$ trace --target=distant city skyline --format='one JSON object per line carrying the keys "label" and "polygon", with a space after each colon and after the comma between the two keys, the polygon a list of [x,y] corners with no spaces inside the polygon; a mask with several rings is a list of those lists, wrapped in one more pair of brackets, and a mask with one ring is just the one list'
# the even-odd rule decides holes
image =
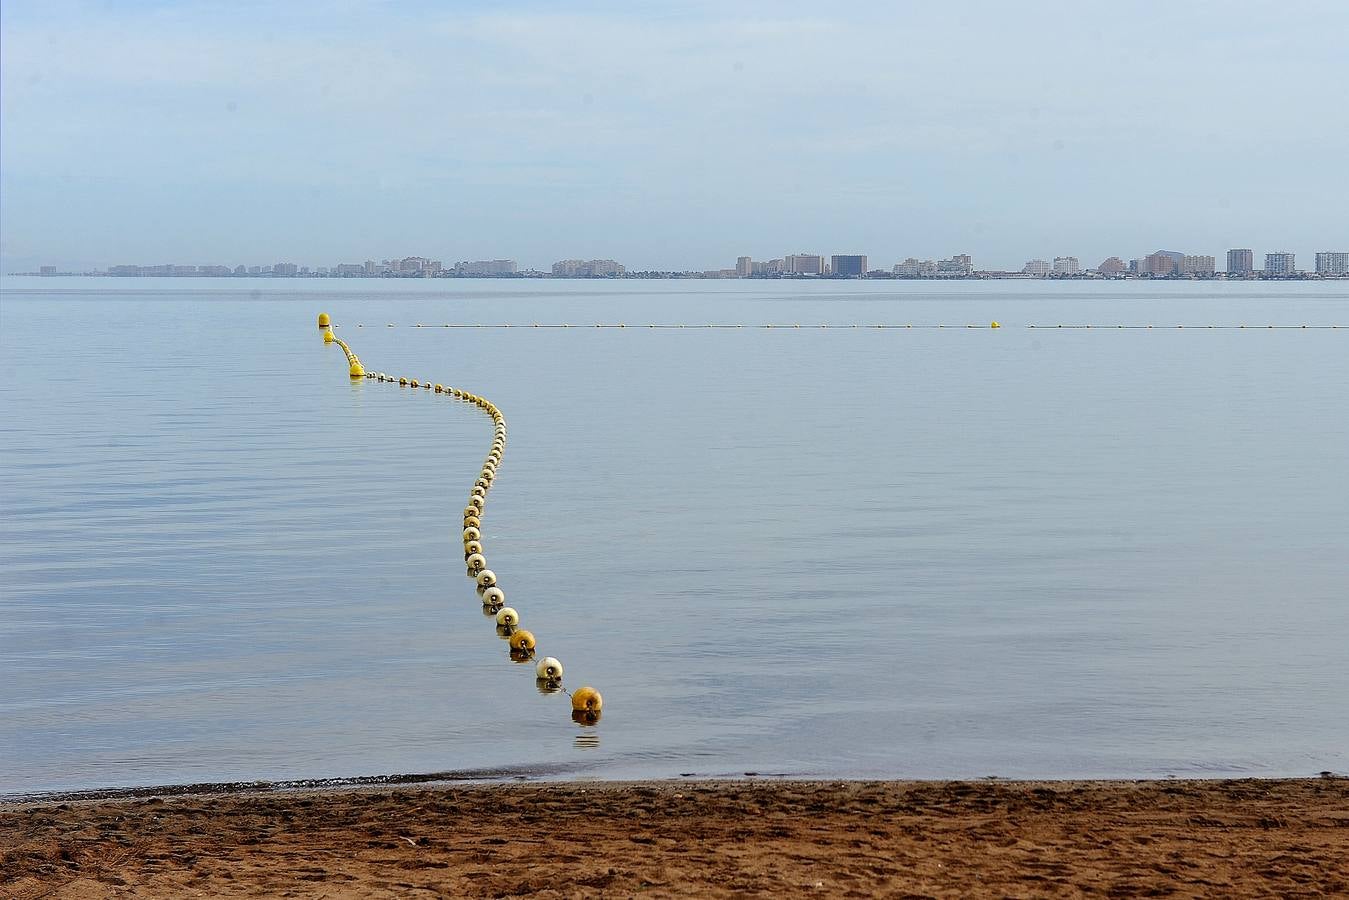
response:
{"label": "distant city skyline", "polygon": [[56,264],[43,264],[33,271],[8,273],[49,275],[66,274],[167,277],[227,277],[250,276],[291,277],[558,277],[575,278],[616,277],[664,273],[684,277],[727,278],[783,277],[875,278],[1043,277],[1067,278],[1078,277],[1294,277],[1303,276],[1344,277],[1349,274],[1349,251],[1316,251],[1312,267],[1299,266],[1294,251],[1271,251],[1264,254],[1264,266],[1255,267],[1255,254],[1251,248],[1231,248],[1226,251],[1226,268],[1219,266],[1216,255],[1160,250],[1125,261],[1113,255],[1092,266],[1071,255],[1055,256],[1052,263],[1038,258],[1028,260],[1019,268],[977,267],[971,254],[956,254],[940,260],[909,257],[890,266],[870,267],[868,254],[791,253],[765,260],[746,255],[736,257],[735,266],[707,269],[632,269],[614,259],[563,259],[544,268],[522,267],[511,257],[444,264],[441,260],[418,256],[322,265],[307,265],[290,262],[248,265],[198,264],[118,264],[102,269],[64,270]]}
{"label": "distant city skyline", "polygon": [[1164,246],[1219,258],[1232,247],[1294,251],[1300,260],[1347,242],[1349,130],[1338,85],[1349,83],[1349,5],[1335,0],[1231,0],[1220,7],[1142,0],[1128,7],[1049,0],[912,4],[746,0],[741,3],[594,0],[566,10],[534,2],[464,3],[292,2],[5,0],[0,21],[0,271],[104,267],[137,260],[356,260],[403,251],[487,261],[507,252],[531,267],[569,258],[613,257],[631,269],[733,267],[737,255],[769,259],[796,252],[870,256],[869,262],[938,259],[969,251],[987,268],[1018,269],[1031,259],[1075,256],[1086,266],[1116,254],[1126,261]]}

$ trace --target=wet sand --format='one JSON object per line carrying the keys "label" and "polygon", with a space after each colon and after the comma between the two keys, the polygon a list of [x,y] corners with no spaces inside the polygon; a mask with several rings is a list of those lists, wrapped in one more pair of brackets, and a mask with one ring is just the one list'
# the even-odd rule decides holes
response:
{"label": "wet sand", "polygon": [[0,807],[0,897],[207,896],[684,896],[797,895],[847,896],[1020,897],[1095,894],[1111,896],[1343,896],[1349,893],[1349,778],[1293,780],[1098,782],[712,782],[582,783],[344,789],[320,792],[265,792],[16,804]]}

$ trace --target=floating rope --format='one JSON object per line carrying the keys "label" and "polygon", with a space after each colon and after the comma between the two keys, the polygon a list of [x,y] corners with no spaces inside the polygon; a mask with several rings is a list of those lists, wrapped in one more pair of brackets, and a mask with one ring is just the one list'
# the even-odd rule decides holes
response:
{"label": "floating rope", "polygon": [[[517,610],[504,604],[506,597],[495,572],[488,568],[482,541],[482,521],[488,496],[504,454],[507,432],[505,417],[497,406],[485,398],[457,388],[418,379],[367,371],[347,343],[333,334],[329,315],[319,314],[318,323],[325,343],[336,343],[345,353],[351,379],[365,379],[383,383],[397,383],[401,388],[421,389],[473,404],[490,416],[494,424],[494,439],[463,511],[462,534],[464,557],[468,577],[474,580],[485,614],[495,621],[498,635],[509,642],[509,657],[518,663],[535,660],[537,641],[533,633],[520,627],[521,617]],[[535,669],[537,686],[542,693],[563,693],[571,698],[573,721],[590,726],[599,721],[603,697],[589,685],[568,693],[562,686],[563,666],[554,656],[537,659]]]}
{"label": "floating rope", "polygon": [[[969,323],[958,324],[902,323],[812,324],[790,323],[735,324],[721,323],[682,324],[658,323],[631,325],[624,323],[606,323],[582,324],[537,322],[525,324],[497,323],[417,323],[411,324],[385,323],[385,328],[507,329],[518,328],[561,329],[582,328],[615,329],[639,328],[673,330],[721,329],[798,330],[863,330],[961,329],[985,330],[1002,328],[1001,323],[995,321],[987,324]],[[1093,324],[1074,323],[1070,324],[1027,324],[1022,327],[1030,329],[1131,329],[1135,330],[1178,329],[1208,330],[1213,329],[1258,330],[1284,329],[1318,330],[1349,329],[1349,325],[1330,324]],[[380,326],[357,323],[349,327],[360,328]],[[335,323],[332,328],[343,327]]]}

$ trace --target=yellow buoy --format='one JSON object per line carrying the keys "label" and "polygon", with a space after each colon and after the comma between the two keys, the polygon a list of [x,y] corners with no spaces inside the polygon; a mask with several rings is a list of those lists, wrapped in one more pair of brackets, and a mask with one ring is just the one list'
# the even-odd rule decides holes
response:
{"label": "yellow buoy", "polygon": [[991,328],[996,329],[1001,327],[999,322],[995,321],[993,321],[990,326]]}
{"label": "yellow buoy", "polygon": [[319,313],[317,319],[317,324],[320,329],[327,329],[330,325],[330,316],[326,313]]}
{"label": "yellow buoy", "polygon": [[536,641],[534,635],[530,632],[526,630],[520,630],[511,635],[510,640],[510,646],[512,650],[519,651],[532,651],[536,645]]}
{"label": "yellow buoy", "polygon": [[333,333],[329,330],[325,329],[323,332],[323,339],[325,344],[333,343],[334,339]]}
{"label": "yellow buoy", "polygon": [[573,709],[577,711],[599,712],[602,708],[602,695],[595,689],[589,686],[585,686],[576,690],[571,697]]}
{"label": "yellow buoy", "polygon": [[474,553],[481,553],[483,549],[481,543],[476,540],[467,540],[464,542],[465,558],[466,559]]}
{"label": "yellow buoy", "polygon": [[359,360],[352,360],[350,364],[350,376],[353,378],[364,378],[365,372]]}

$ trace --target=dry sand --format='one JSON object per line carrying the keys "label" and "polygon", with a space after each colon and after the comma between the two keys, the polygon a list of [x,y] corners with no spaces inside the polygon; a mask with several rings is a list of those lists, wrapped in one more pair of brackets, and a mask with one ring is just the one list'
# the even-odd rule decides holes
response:
{"label": "dry sand", "polygon": [[1020,897],[1090,894],[1114,896],[1349,896],[1349,779],[1327,777],[1297,780],[1012,783],[1000,782],[721,782],[583,783],[399,788],[33,803],[0,807],[0,897],[207,896],[726,896],[753,895]]}

